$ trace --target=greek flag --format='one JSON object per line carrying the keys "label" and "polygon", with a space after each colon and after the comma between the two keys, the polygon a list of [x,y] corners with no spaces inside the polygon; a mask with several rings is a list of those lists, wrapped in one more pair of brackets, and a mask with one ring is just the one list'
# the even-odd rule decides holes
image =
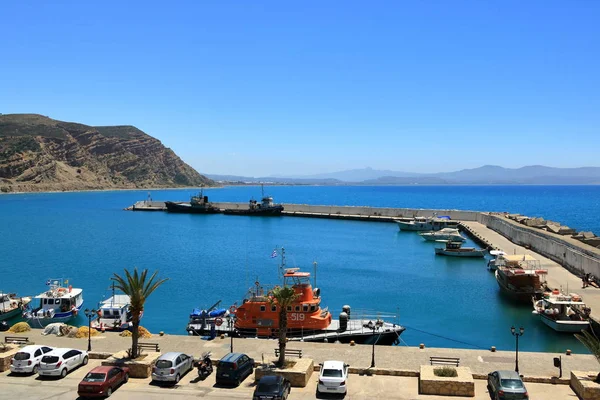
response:
{"label": "greek flag", "polygon": [[276,258],[277,256],[277,249],[274,249],[273,252],[272,252],[270,257],[272,258]]}
{"label": "greek flag", "polygon": [[51,280],[47,280],[46,283],[47,286],[50,286],[51,284]]}

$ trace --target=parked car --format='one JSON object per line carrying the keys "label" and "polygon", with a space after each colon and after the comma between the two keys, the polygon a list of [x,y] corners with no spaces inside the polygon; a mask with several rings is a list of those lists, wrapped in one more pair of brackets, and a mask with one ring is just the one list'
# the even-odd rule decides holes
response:
{"label": "parked car", "polygon": [[67,373],[82,365],[87,365],[88,361],[88,355],[86,351],[66,348],[57,348],[45,354],[41,359],[38,374],[41,376],[56,376],[65,377]]}
{"label": "parked car", "polygon": [[192,356],[179,352],[168,352],[159,357],[156,362],[152,372],[152,381],[163,382],[172,382],[173,384],[177,384],[182,376],[183,376],[192,369],[194,361]]}
{"label": "parked car", "polygon": [[30,373],[37,374],[38,372],[40,362],[43,356],[53,350],[52,347],[36,345],[30,345],[24,347],[17,352],[12,359],[10,369],[12,373]]}
{"label": "parked car", "polygon": [[341,361],[325,361],[321,366],[317,388],[317,393],[334,393],[345,394],[347,390],[348,369],[349,365]]}
{"label": "parked car", "polygon": [[126,383],[129,378],[129,368],[125,367],[107,366],[100,366],[91,370],[82,380],[78,386],[78,394],[81,398],[100,397],[110,397],[113,391],[122,384]]}
{"label": "parked car", "polygon": [[496,371],[488,374],[488,381],[487,386],[491,399],[500,400],[507,398],[518,400],[524,400],[529,399],[528,393],[524,384],[519,374],[514,371]]}
{"label": "parked car", "polygon": [[269,399],[278,400],[286,400],[291,390],[291,385],[288,380],[278,375],[272,376],[263,376],[259,381],[255,389],[253,396],[253,400]]}
{"label": "parked car", "polygon": [[245,354],[241,353],[229,353],[219,360],[217,367],[216,382],[218,384],[231,384],[238,386],[245,378],[253,373],[254,365],[254,360]]}

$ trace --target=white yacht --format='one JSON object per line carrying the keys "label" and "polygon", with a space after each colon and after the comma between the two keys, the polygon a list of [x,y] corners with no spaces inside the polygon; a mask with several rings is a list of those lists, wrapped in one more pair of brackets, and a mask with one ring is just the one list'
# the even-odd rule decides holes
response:
{"label": "white yacht", "polygon": [[121,331],[129,329],[132,325],[132,321],[130,309],[130,296],[123,294],[113,294],[114,295],[100,303],[98,310],[98,317],[91,322],[91,327],[98,330],[113,331]]}
{"label": "white yacht", "polygon": [[534,300],[534,309],[531,313],[539,315],[543,323],[558,332],[578,333],[590,326],[589,320],[591,309],[585,305],[580,296],[574,293],[565,294],[556,289],[551,292],[544,293],[543,298],[539,300]]}
{"label": "white yacht", "polygon": [[49,289],[34,297],[40,301],[39,306],[32,310],[28,310],[23,313],[23,318],[33,327],[41,328],[51,323],[60,322],[66,322],[77,316],[83,305],[82,289],[74,288],[70,285],[66,286],[69,281],[61,279],[50,279],[45,282]]}
{"label": "white yacht", "polygon": [[494,257],[488,261],[487,268],[491,271],[495,271],[499,265],[503,263],[502,259],[506,254],[504,251],[500,250],[492,250],[488,253]]}
{"label": "white yacht", "polygon": [[463,242],[467,240],[460,234],[459,229],[455,228],[443,228],[443,229],[436,231],[427,232],[419,233],[420,236],[427,241],[433,241],[442,240],[456,242]]}
{"label": "white yacht", "polygon": [[445,247],[435,247],[435,255],[442,255],[460,257],[485,257],[486,249],[478,249],[471,247],[462,247],[462,242],[455,242],[441,240],[437,242],[445,243]]}
{"label": "white yacht", "polygon": [[408,220],[397,220],[395,221],[399,226],[400,231],[437,231],[444,228],[448,226],[449,218],[445,217],[440,217],[434,216],[432,217],[416,217],[412,219]]}

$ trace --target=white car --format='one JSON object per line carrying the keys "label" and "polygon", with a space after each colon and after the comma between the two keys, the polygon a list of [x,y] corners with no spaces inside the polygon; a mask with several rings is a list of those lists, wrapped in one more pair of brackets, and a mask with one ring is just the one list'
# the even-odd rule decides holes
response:
{"label": "white car", "polygon": [[59,348],[53,350],[42,357],[39,368],[38,373],[41,376],[57,376],[64,377],[72,370],[82,365],[86,365],[88,362],[88,355],[86,351],[66,348]]}
{"label": "white car", "polygon": [[40,361],[44,355],[52,351],[53,347],[34,345],[30,345],[24,347],[12,357],[10,369],[12,373],[30,373],[37,374],[38,372]]}
{"label": "white car", "polygon": [[348,369],[349,365],[341,361],[325,361],[321,366],[321,367],[317,389],[317,393],[332,393],[345,394],[347,390]]}

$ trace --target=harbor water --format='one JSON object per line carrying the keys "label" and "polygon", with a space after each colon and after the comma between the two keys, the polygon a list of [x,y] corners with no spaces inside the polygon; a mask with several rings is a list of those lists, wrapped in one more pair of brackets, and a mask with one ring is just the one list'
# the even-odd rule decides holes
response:
{"label": "harbor water", "polygon": [[[33,296],[45,290],[47,278],[68,278],[71,286],[84,288],[85,307],[95,308],[104,295],[108,298],[111,274],[135,267],[160,271],[159,276],[170,278],[148,300],[142,325],[152,331],[183,335],[191,308],[209,306],[221,299],[224,307],[242,299],[245,293],[257,280],[264,284],[278,284],[277,260],[269,257],[275,247],[285,247],[289,267],[298,267],[313,272],[313,261],[317,261],[317,286],[321,289],[323,301],[336,319],[344,304],[373,315],[399,315],[398,321],[406,327],[401,344],[449,347],[514,349],[514,338],[509,331],[512,325],[525,327],[525,334],[518,345],[523,351],[561,352],[568,348],[576,352],[586,352],[572,335],[558,334],[540,322],[527,306],[514,305],[501,296],[494,278],[481,259],[457,259],[434,256],[435,243],[425,242],[415,232],[399,232],[396,224],[307,218],[169,214],[162,212],[125,212],[123,208],[147,197],[147,191],[122,191],[39,194],[13,194],[0,196],[1,276],[0,290]],[[345,187],[286,186],[265,188],[276,202],[333,205],[358,205],[396,207],[442,208],[491,211],[507,211],[552,219],[580,230],[600,231],[600,221],[594,213],[599,208],[600,186],[507,186]],[[260,187],[228,187],[204,191],[213,201],[247,201],[250,197],[261,198]],[[154,200],[189,200],[192,190],[152,190]],[[80,316],[76,324],[86,324],[84,317]]]}

